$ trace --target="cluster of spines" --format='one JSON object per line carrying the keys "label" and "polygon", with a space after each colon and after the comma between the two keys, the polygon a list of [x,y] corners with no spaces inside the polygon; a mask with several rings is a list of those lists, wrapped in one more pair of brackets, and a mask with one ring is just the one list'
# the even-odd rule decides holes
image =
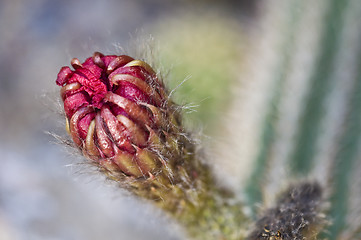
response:
{"label": "cluster of spines", "polygon": [[316,230],[326,223],[319,213],[322,208],[322,189],[320,185],[316,183],[305,182],[289,187],[278,199],[275,207],[266,210],[257,221],[253,230],[247,239],[250,240],[258,240],[262,239],[267,240],[298,240],[309,239],[312,235],[312,231],[315,231],[315,236],[319,232]]}

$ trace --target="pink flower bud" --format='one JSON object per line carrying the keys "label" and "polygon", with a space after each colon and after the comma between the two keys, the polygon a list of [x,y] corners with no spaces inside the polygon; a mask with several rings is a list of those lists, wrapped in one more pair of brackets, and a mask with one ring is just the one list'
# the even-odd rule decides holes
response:
{"label": "pink flower bud", "polygon": [[[188,228],[190,236],[203,236],[198,239],[208,239],[208,236],[219,239],[240,239],[239,232],[239,224],[245,217],[238,211],[242,208],[237,201],[231,208],[229,198],[233,195],[226,189],[218,187],[209,167],[202,160],[198,153],[192,134],[188,133],[181,125],[180,106],[175,105],[170,99],[163,85],[152,68],[147,63],[124,55],[118,56],[112,55],[106,56],[97,52],[83,63],[74,58],[71,62],[74,71],[67,67],[61,68],[56,82],[61,88],[60,92],[64,105],[68,133],[71,135],[74,143],[86,157],[92,160],[108,178],[114,180],[121,186],[138,196],[150,200],[158,206],[162,208],[184,224]],[[235,233],[229,233],[231,237],[227,238],[229,229],[236,229]],[[219,228],[215,223],[222,223]]]}
{"label": "pink flower bud", "polygon": [[159,81],[155,72],[148,64],[140,60],[136,60],[126,55],[117,56],[113,55],[105,56],[97,51],[93,56],[87,59],[82,64],[76,57],[70,62],[74,70],[67,67],[62,67],[55,82],[62,87],[60,91],[67,121],[67,129],[77,147],[82,150],[83,154],[110,172],[120,172],[126,175],[136,177],[150,177],[155,174],[162,161],[154,147],[164,136],[163,130],[168,127],[163,120],[167,111],[165,108],[168,104],[163,84]]}

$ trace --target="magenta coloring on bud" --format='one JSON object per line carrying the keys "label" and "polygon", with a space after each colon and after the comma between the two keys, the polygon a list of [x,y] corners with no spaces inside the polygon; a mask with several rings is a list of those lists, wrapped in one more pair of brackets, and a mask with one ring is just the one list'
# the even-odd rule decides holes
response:
{"label": "magenta coloring on bud", "polygon": [[137,177],[150,177],[161,162],[150,148],[154,134],[160,130],[159,120],[162,109],[166,102],[163,85],[158,79],[153,69],[147,63],[137,60],[125,55],[118,56],[112,55],[105,56],[97,51],[93,56],[87,59],[82,64],[76,57],[70,62],[74,70],[67,67],[62,67],[55,82],[61,87],[61,97],[64,103],[64,108],[67,121],[67,129],[77,147],[81,149],[85,155],[110,171],[119,171],[127,175]]}

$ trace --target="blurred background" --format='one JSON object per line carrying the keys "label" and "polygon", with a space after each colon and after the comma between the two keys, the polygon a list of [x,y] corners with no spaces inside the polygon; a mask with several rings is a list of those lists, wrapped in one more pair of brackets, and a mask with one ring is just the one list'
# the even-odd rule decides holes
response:
{"label": "blurred background", "polygon": [[85,239],[185,239],[183,231],[159,211],[118,189],[92,169],[83,164],[84,160],[62,145],[47,132],[65,136],[64,122],[55,82],[58,71],[75,57],[83,61],[96,50],[108,54],[126,54],[150,60],[163,73],[168,89],[175,89],[174,97],[176,102],[185,106],[185,124],[198,134],[208,148],[209,161],[216,167],[220,182],[234,188],[248,205],[245,211],[250,216],[254,216],[258,205],[271,206],[275,195],[290,182],[304,178],[319,180],[328,191],[331,207],[329,213],[336,226],[327,230],[336,239],[360,239],[361,193],[361,144],[361,5],[358,0],[302,0],[224,0],[198,0],[156,1],[112,0],[98,1],[0,0],[0,240]]}

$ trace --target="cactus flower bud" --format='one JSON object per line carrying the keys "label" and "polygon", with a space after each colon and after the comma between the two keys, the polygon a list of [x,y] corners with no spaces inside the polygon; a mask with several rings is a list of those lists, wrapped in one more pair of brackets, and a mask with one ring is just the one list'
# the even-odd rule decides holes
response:
{"label": "cactus flower bud", "polygon": [[244,218],[243,214],[238,213],[243,206],[237,201],[230,205],[229,200],[233,194],[227,190],[217,186],[208,166],[201,161],[190,135],[182,128],[179,112],[180,107],[174,104],[169,98],[162,82],[152,68],[143,61],[134,59],[125,55],[118,56],[112,55],[106,56],[97,52],[83,63],[75,58],[71,61],[73,70],[68,67],[62,67],[55,82],[61,87],[60,94],[64,104],[67,130],[77,148],[110,178],[140,197],[148,199],[172,215],[185,226],[191,236],[201,239],[208,239],[215,236],[220,239],[239,239],[240,233],[239,224]]}
{"label": "cactus flower bud", "polygon": [[143,61],[134,59],[125,55],[118,56],[112,55],[105,56],[97,51],[93,56],[87,59],[82,64],[76,57],[70,62],[74,70],[67,67],[62,67],[55,82],[62,87],[60,91],[64,106],[68,132],[71,136],[76,146],[82,150],[83,154],[111,172],[121,172],[128,176],[148,178],[156,174],[162,164],[163,159],[157,156],[157,147],[165,136],[164,130],[168,127],[165,123],[164,118],[168,114],[167,110],[168,100],[165,95],[164,87],[153,69]]}

